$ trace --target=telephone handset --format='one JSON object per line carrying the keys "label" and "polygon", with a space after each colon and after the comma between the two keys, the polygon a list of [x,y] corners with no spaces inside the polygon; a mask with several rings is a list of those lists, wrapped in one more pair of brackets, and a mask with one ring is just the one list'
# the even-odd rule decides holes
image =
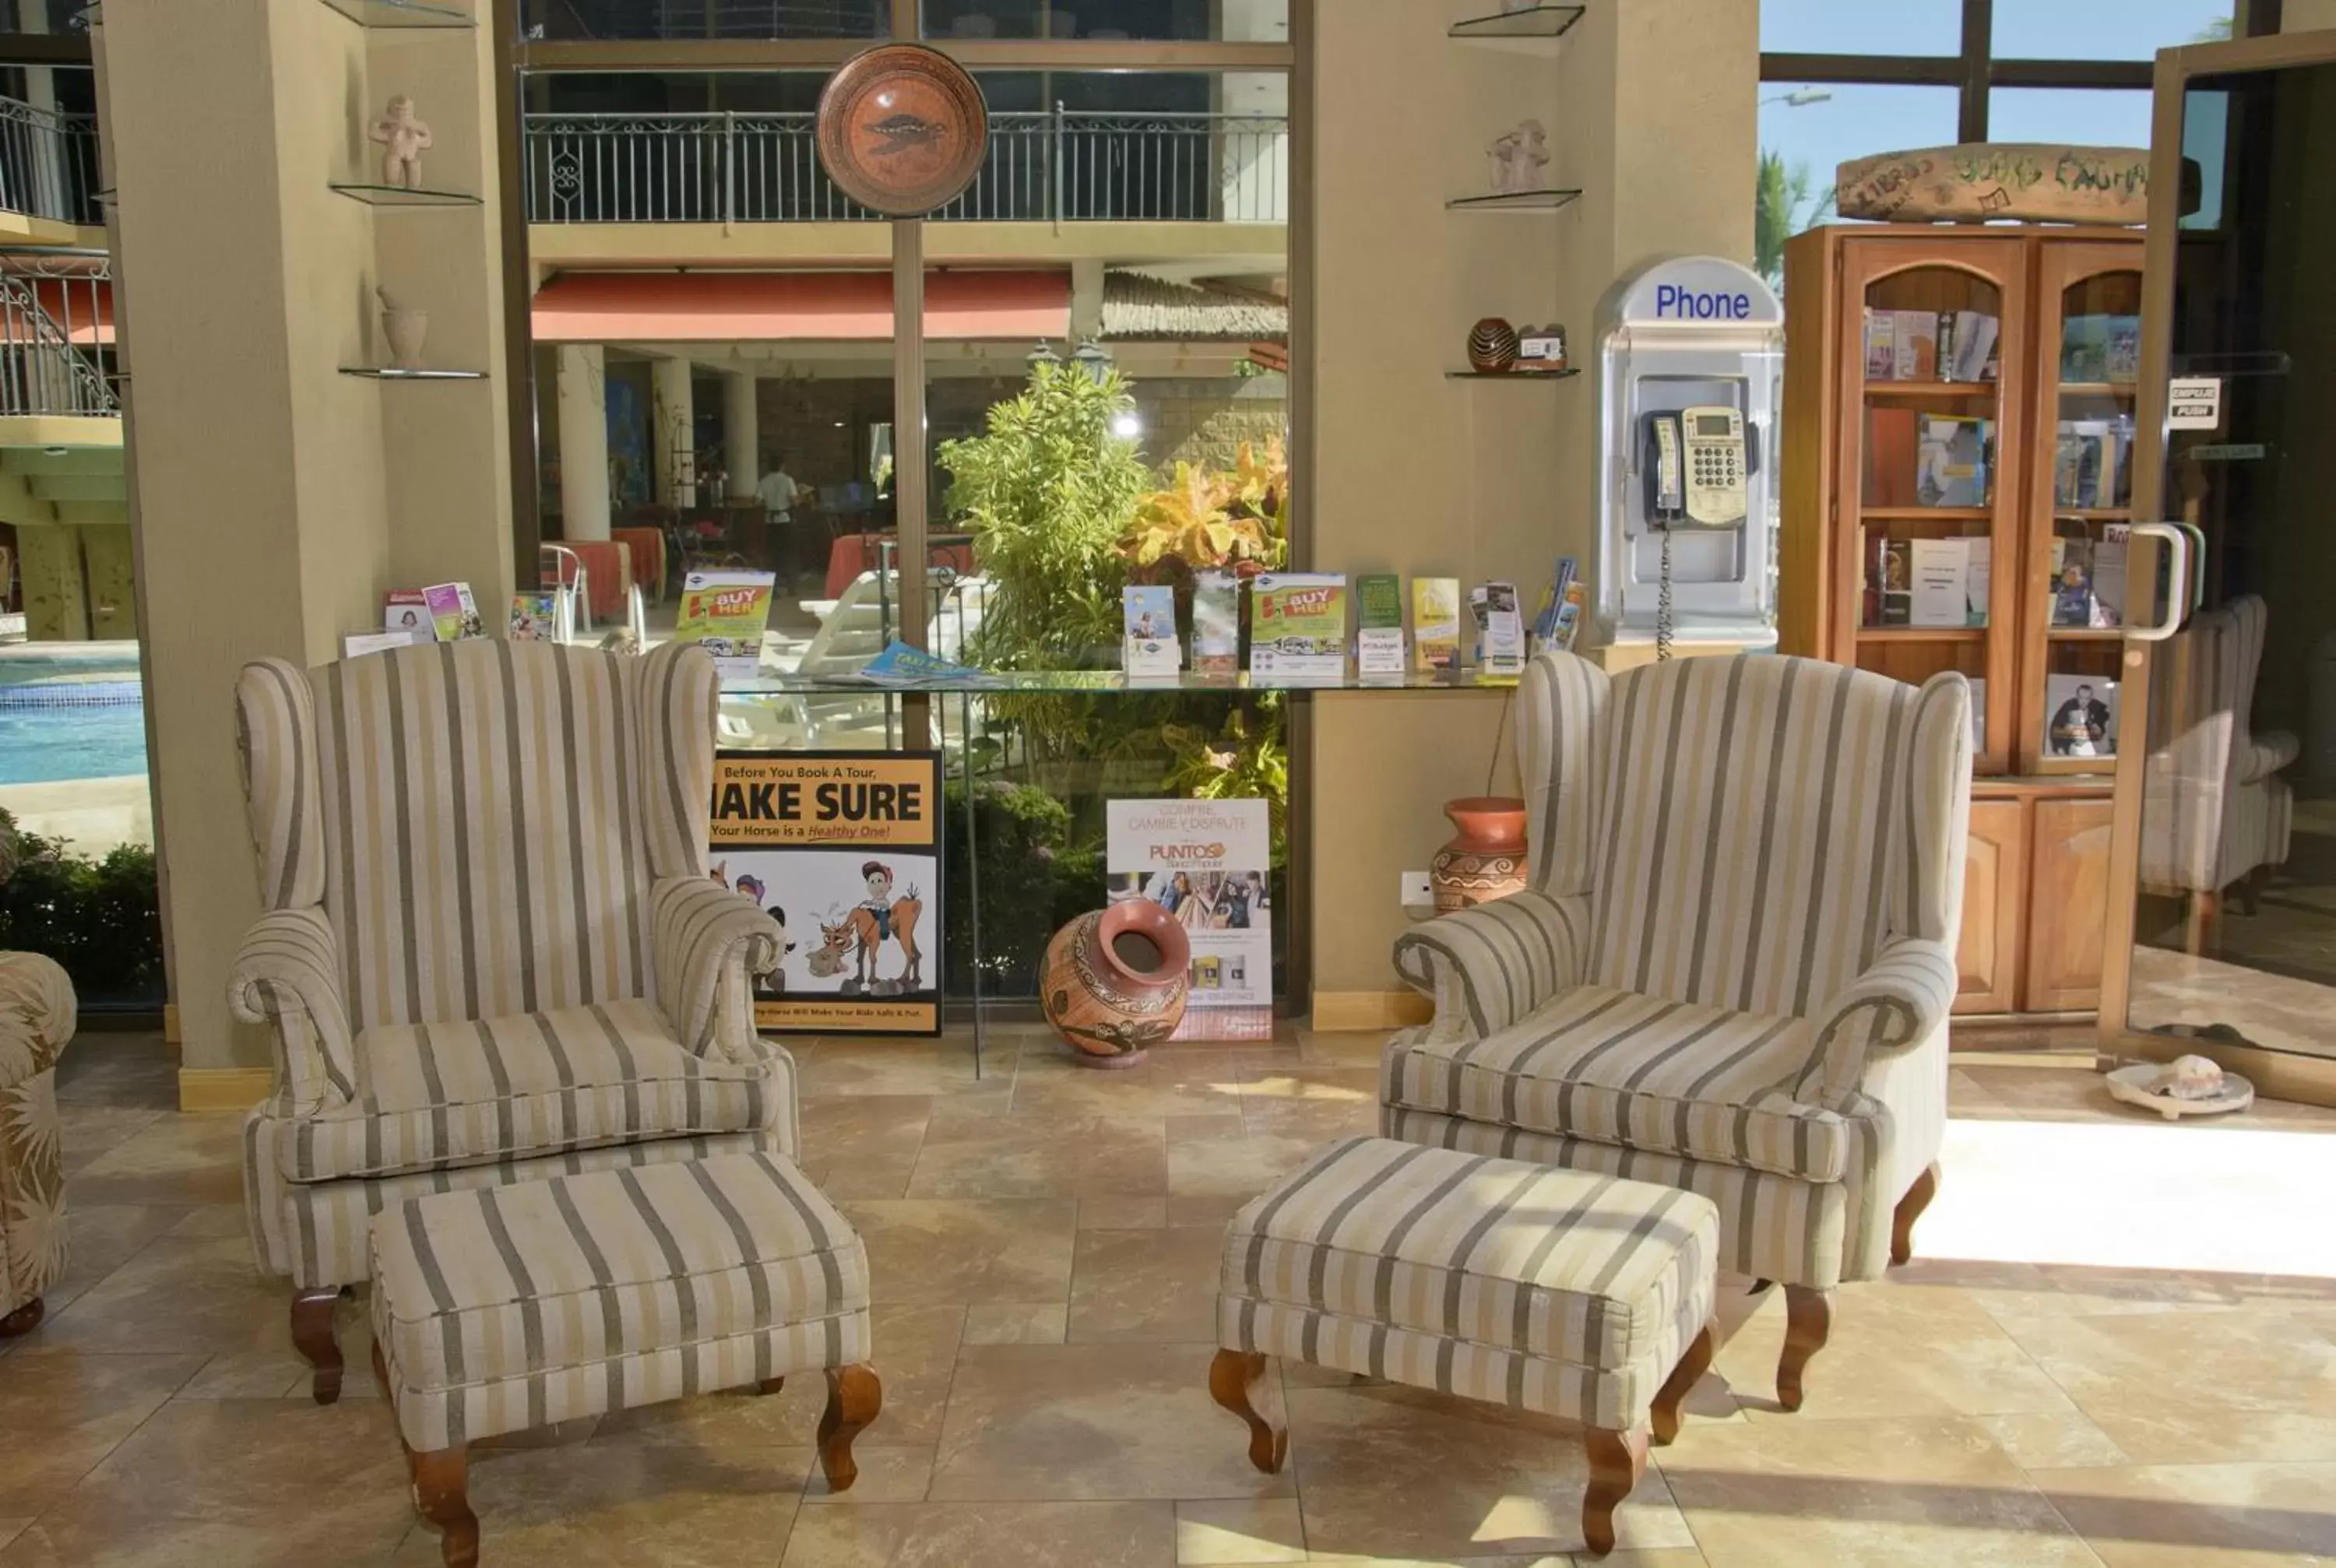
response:
{"label": "telephone handset", "polygon": [[1747,480],[1758,467],[1757,447],[1747,441],[1741,411],[1724,405],[1702,405],[1644,415],[1642,465],[1648,524],[1662,531],[1673,527],[1733,528],[1744,525],[1747,514]]}

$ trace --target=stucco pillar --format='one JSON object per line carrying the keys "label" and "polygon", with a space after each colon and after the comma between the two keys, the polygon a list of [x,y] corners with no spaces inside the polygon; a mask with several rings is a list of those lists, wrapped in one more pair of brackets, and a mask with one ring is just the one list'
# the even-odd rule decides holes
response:
{"label": "stucco pillar", "polygon": [[655,361],[652,366],[653,416],[652,430],[652,463],[657,497],[666,505],[686,509],[697,504],[694,457],[694,417],[691,362],[681,357]]}
{"label": "stucco pillar", "polygon": [[557,410],[560,463],[560,492],[563,537],[581,541],[605,541],[609,537],[611,516],[605,380],[605,354],[599,345],[562,345],[558,350]]}
{"label": "stucco pillar", "polygon": [[724,460],[727,473],[727,498],[749,498],[754,496],[759,478],[760,440],[758,420],[757,378],[749,372],[728,372],[724,378]]}
{"label": "stucco pillar", "polygon": [[80,641],[90,638],[86,585],[76,529],[62,525],[30,525],[18,528],[19,571],[29,638],[34,641]]}

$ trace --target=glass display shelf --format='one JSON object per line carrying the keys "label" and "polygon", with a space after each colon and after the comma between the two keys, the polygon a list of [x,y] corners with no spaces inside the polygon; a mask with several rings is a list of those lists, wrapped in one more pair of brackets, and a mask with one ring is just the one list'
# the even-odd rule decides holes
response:
{"label": "glass display shelf", "polygon": [[404,368],[387,366],[341,366],[340,373],[346,375],[385,381],[468,381],[487,379],[487,373],[480,371],[433,368]]}
{"label": "glass display shelf", "polygon": [[1556,38],[1567,33],[1581,18],[1587,7],[1569,5],[1539,5],[1455,22],[1448,30],[1448,36],[1460,39]]}
{"label": "glass display shelf", "polygon": [[940,679],[904,683],[879,683],[841,675],[806,675],[768,670],[745,681],[723,685],[725,698],[777,696],[862,696],[958,695],[972,696],[1028,695],[1243,695],[1251,693],[1507,691],[1518,685],[1517,676],[1493,675],[1468,668],[1456,671],[1409,672],[1402,676],[1364,677],[1352,673],[1323,677],[1231,676],[1210,677],[1183,672],[1174,677],[1132,677],[1118,670],[989,671],[978,681]]}
{"label": "glass display shelf", "polygon": [[1445,205],[1453,210],[1552,210],[1564,208],[1579,199],[1583,192],[1579,189],[1557,189],[1553,188],[1449,199]]}
{"label": "glass display shelf", "polygon": [[482,205],[482,198],[465,193],[431,190],[420,190],[364,182],[336,182],[328,187],[335,191],[368,205],[389,208],[435,208],[476,207]]}
{"label": "glass display shelf", "polygon": [[323,4],[361,25],[371,28],[433,28],[437,29],[474,28],[478,22],[472,14],[451,5],[432,3],[428,0],[322,0]]}
{"label": "glass display shelf", "polygon": [[1514,369],[1503,371],[1446,371],[1446,379],[1507,381],[1524,383],[1546,381],[1552,382],[1572,378],[1582,374],[1578,368],[1570,367],[1557,371],[1533,371]]}

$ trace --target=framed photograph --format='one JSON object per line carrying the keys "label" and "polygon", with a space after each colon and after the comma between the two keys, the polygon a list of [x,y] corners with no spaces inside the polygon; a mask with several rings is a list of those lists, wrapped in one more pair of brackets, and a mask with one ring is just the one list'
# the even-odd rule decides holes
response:
{"label": "framed photograph", "polygon": [[2118,719],[2118,683],[2114,679],[2087,675],[2049,674],[2047,677],[2046,755],[2059,758],[2108,758],[2116,756]]}

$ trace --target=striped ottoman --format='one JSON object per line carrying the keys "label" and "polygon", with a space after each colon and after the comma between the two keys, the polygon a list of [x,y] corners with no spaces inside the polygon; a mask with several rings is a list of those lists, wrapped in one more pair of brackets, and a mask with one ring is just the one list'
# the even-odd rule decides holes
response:
{"label": "striped ottoman", "polygon": [[478,1525],[466,1497],[465,1444],[495,1435],[735,1387],[775,1393],[786,1374],[823,1368],[830,1394],[817,1441],[830,1487],[842,1492],[857,1477],[850,1445],[880,1411],[881,1385],[870,1366],[869,1275],[863,1244],[848,1222],[786,1158],[770,1154],[743,1154],[423,1196],[386,1210],[371,1222],[372,1315],[376,1374],[394,1406],[413,1470],[416,1507],[443,1531],[443,1561],[453,1568],[477,1562]]}
{"label": "striped ottoman", "polygon": [[1678,1432],[1679,1404],[1710,1361],[1718,1213],[1699,1194],[1623,1179],[1365,1136],[1336,1143],[1234,1216],[1226,1237],[1219,1304],[1220,1350],[1210,1372],[1212,1397],[1250,1424],[1251,1462],[1270,1474],[1283,1465],[1288,1436],[1278,1408],[1259,1408],[1274,1392],[1266,1360],[1271,1355],[1577,1421],[1586,1427],[1591,1475],[1582,1516],[1587,1546],[1601,1555],[1613,1547],[1612,1511],[1643,1475],[1649,1439],[1666,1444]]}

